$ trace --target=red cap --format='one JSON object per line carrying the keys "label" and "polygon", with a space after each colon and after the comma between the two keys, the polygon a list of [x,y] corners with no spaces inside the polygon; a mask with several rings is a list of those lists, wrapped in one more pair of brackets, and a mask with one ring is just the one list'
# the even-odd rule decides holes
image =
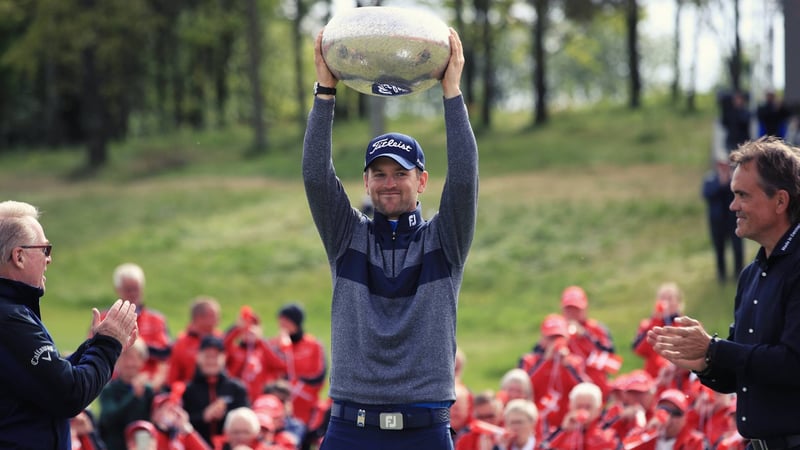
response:
{"label": "red cap", "polygon": [[541,326],[541,334],[546,337],[555,336],[568,336],[568,324],[566,320],[563,316],[556,314],[549,314],[544,319]]}
{"label": "red cap", "polygon": [[627,381],[630,375],[626,373],[621,373],[617,377],[610,381],[609,386],[612,391],[624,391],[626,388]]}
{"label": "red cap", "polygon": [[588,305],[588,299],[585,292],[581,287],[577,286],[569,286],[562,292],[561,299],[561,306],[571,306],[576,307],[581,309],[585,309]]}
{"label": "red cap", "polygon": [[151,422],[143,420],[138,420],[128,424],[125,428],[124,433],[126,441],[131,440],[133,436],[136,432],[141,430],[148,432],[151,436],[155,437],[157,435],[157,431],[155,427]]}
{"label": "red cap", "polygon": [[256,398],[252,405],[252,409],[257,413],[262,413],[270,416],[271,417],[277,417],[283,415],[285,410],[285,407],[282,401],[277,396],[270,394],[263,394]]}
{"label": "red cap", "polygon": [[679,409],[681,412],[686,413],[688,409],[688,402],[687,397],[684,393],[679,390],[675,389],[668,389],[663,391],[659,397],[659,403],[664,401],[669,402]]}
{"label": "red cap", "polygon": [[653,377],[645,371],[641,369],[636,369],[627,375],[624,380],[621,387],[624,390],[642,392],[648,392],[653,388],[655,383]]}

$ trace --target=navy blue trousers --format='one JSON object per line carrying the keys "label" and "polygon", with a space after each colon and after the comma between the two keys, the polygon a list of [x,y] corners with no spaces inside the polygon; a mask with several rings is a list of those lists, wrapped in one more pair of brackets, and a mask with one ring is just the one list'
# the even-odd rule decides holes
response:
{"label": "navy blue trousers", "polygon": [[321,446],[320,450],[454,450],[449,423],[443,423],[424,428],[397,430],[382,430],[374,426],[359,427],[355,424],[335,417],[331,417],[326,433]]}

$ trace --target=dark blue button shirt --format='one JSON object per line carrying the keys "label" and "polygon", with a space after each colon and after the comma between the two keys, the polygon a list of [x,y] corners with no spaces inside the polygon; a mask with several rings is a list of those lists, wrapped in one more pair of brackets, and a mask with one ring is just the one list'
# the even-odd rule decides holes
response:
{"label": "dark blue button shirt", "polygon": [[708,375],[700,378],[704,384],[719,392],[737,393],[737,428],[744,437],[761,439],[800,434],[800,331],[800,224],[795,224],[786,232],[768,259],[762,246],[754,261],[743,271],[739,281],[735,302],[734,320],[728,339],[716,342]]}

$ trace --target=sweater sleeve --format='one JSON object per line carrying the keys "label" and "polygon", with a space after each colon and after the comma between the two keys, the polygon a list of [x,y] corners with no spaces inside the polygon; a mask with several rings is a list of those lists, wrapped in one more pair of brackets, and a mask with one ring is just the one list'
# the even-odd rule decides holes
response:
{"label": "sweater sleeve", "polygon": [[347,246],[345,239],[352,227],[361,217],[360,212],[353,208],[341,182],[336,175],[332,158],[332,129],[334,106],[335,101],[315,98],[313,106],[309,116],[303,144],[302,171],[307,198],[312,216],[319,233],[330,262],[335,261],[337,257]]}
{"label": "sweater sleeve", "polygon": [[473,239],[477,214],[478,186],[478,153],[477,144],[462,96],[444,100],[445,121],[447,144],[447,172],[440,203],[439,218],[440,222],[439,235],[443,249],[449,261],[459,267],[464,265]]}
{"label": "sweater sleeve", "polygon": [[20,307],[8,312],[0,329],[0,342],[16,342],[9,346],[0,346],[0,360],[4,361],[4,367],[0,374],[0,383],[15,387],[14,392],[20,403],[32,406],[53,417],[70,418],[84,410],[99,394],[110,378],[116,361],[122,349],[120,343],[110,337],[99,335],[84,342],[72,356],[64,358],[59,355],[54,342],[41,321],[26,308]]}

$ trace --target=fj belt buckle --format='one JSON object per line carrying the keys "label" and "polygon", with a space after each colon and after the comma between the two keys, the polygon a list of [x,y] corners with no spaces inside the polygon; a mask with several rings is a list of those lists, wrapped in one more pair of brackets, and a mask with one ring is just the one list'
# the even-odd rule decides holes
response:
{"label": "fj belt buckle", "polygon": [[392,412],[388,413],[380,413],[379,418],[379,423],[380,429],[387,430],[403,430],[403,414],[399,412]]}

